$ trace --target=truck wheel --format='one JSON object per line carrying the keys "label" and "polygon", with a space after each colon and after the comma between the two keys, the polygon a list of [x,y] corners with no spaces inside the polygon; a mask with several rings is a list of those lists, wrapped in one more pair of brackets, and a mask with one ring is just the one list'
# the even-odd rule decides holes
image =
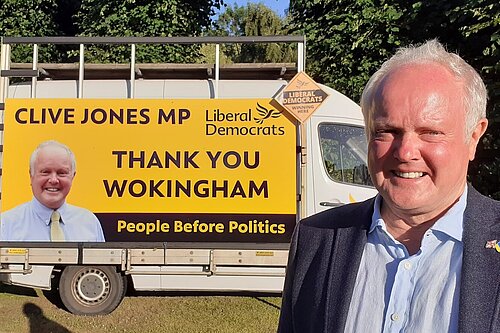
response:
{"label": "truck wheel", "polygon": [[126,292],[126,278],[115,271],[115,267],[109,266],[68,266],[62,272],[59,283],[59,291],[62,302],[71,313],[81,315],[101,315],[110,313],[120,304],[123,299]]}

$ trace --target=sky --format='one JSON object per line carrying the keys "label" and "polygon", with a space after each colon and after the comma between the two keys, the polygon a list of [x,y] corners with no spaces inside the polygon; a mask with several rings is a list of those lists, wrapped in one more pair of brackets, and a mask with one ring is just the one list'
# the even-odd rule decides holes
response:
{"label": "sky", "polygon": [[275,12],[281,17],[285,17],[285,11],[289,6],[289,0],[226,0],[228,1],[223,1],[225,2],[229,5],[233,6],[234,4],[238,4],[238,6],[245,6],[249,3],[262,3],[271,9]]}

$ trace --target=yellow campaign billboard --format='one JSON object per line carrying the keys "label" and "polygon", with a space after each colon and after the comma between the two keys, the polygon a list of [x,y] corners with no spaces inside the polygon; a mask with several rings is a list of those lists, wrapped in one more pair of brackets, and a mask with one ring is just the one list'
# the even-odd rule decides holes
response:
{"label": "yellow campaign billboard", "polygon": [[30,156],[40,143],[52,140],[65,144],[74,154],[76,161],[76,174],[66,199],[67,203],[90,210],[99,219],[106,241],[208,241],[285,242],[289,240],[296,221],[297,187],[296,122],[271,99],[214,99],[192,100],[102,99],[8,99],[5,104],[4,127],[4,144],[1,209],[2,214],[34,198],[29,170]]}

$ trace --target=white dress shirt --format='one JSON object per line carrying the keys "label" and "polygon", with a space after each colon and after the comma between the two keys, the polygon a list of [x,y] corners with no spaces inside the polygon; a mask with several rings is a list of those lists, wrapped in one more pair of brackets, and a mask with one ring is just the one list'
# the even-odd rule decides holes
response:
{"label": "white dress shirt", "polygon": [[[50,241],[50,222],[53,209],[48,208],[43,205],[35,198],[1,214],[0,239],[6,241]],[[94,214],[88,210],[83,208],[64,203],[57,211],[60,213],[61,219],[60,224],[64,234],[66,241],[93,242],[101,242],[105,241],[100,222]]]}
{"label": "white dress shirt", "polygon": [[405,246],[393,238],[387,231],[385,223],[380,214],[380,204],[383,199],[379,196],[375,200],[372,222],[358,272],[344,332],[432,332],[447,333],[458,332],[459,296],[463,249],[462,239],[463,227],[463,215],[466,205],[467,187],[464,192],[457,203],[448,210],[425,234],[418,252],[410,256]]}

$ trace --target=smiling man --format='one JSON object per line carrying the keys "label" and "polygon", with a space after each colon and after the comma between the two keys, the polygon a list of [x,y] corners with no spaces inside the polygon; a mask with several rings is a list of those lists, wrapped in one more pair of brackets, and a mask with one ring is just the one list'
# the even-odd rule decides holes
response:
{"label": "smiling man", "polygon": [[1,214],[0,239],[8,241],[77,241],[100,242],[104,241],[104,236],[100,223],[94,214],[86,209],[74,206],[66,203],[66,198],[70,191],[76,172],[76,162],[73,152],[65,145],[52,140],[41,143],[32,154],[30,160],[30,176],[33,199]]}
{"label": "smiling man", "polygon": [[365,88],[361,101],[368,139],[368,163],[370,175],[379,194],[370,200],[329,210],[301,221],[296,228],[291,246],[278,332],[498,332],[500,328],[500,254],[490,248],[491,240],[500,239],[500,203],[481,195],[466,182],[468,163],[474,159],[477,145],[487,126],[486,113],[487,90],[477,72],[456,54],[448,53],[438,41],[432,40],[420,46],[401,49],[374,74]]}

